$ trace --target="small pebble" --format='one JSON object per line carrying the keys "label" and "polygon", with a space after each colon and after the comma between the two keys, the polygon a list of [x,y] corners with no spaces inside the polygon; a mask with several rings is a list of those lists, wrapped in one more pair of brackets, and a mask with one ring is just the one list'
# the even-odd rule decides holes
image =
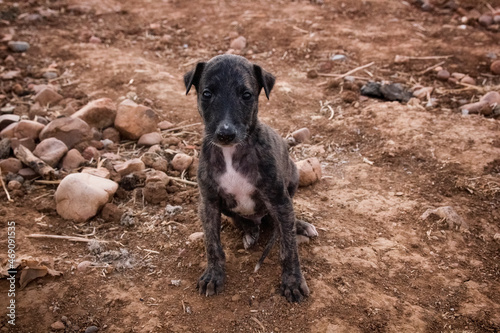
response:
{"label": "small pebble", "polygon": [[330,60],[335,61],[346,61],[347,59],[348,58],[344,55],[338,54],[337,55],[333,55],[330,59]]}
{"label": "small pebble", "polygon": [[202,232],[194,232],[196,233],[192,233],[188,238],[191,242],[195,242],[194,241],[203,239],[204,235],[204,233]]}
{"label": "small pebble", "polygon": [[479,24],[486,27],[491,26],[489,25],[493,24],[493,17],[489,15],[481,15],[478,20]]}
{"label": "small pebble", "polygon": [[186,154],[181,153],[177,153],[174,157],[171,162],[171,164],[174,170],[181,171],[185,170],[190,166],[193,161],[193,157],[190,156]]}
{"label": "small pebble", "polygon": [[30,44],[26,42],[20,41],[9,41],[8,44],[9,49],[13,51],[14,52],[25,52],[30,48]]}
{"label": "small pebble", "polygon": [[50,327],[51,327],[52,330],[57,330],[55,331],[61,330],[65,330],[65,327],[64,323],[60,321],[55,321],[57,322],[52,323]]}
{"label": "small pebble", "polygon": [[444,81],[448,80],[450,76],[450,73],[446,70],[442,70],[437,73],[437,77],[439,80]]}
{"label": "small pebble", "polygon": [[308,128],[302,128],[293,132],[291,135],[295,140],[298,143],[306,143],[310,140],[311,136],[311,134]]}
{"label": "small pebble", "polygon": [[95,326],[90,326],[86,328],[85,333],[95,333],[99,331],[99,328]]}
{"label": "small pebble", "polygon": [[246,46],[246,38],[242,36],[239,36],[231,42],[230,47],[231,49],[238,50],[243,50]]}
{"label": "small pebble", "polygon": [[100,44],[102,42],[101,39],[95,36],[91,36],[93,37],[90,37],[89,42],[90,43],[96,44]]}
{"label": "small pebble", "polygon": [[307,77],[311,79],[317,78],[318,76],[318,72],[316,70],[312,69],[313,70],[309,70],[307,73]]}
{"label": "small pebble", "polygon": [[496,60],[491,64],[490,69],[493,74],[500,75],[500,60]]}
{"label": "small pebble", "polygon": [[56,72],[50,71],[46,71],[48,72],[43,73],[42,77],[48,80],[52,80],[58,77],[58,74]]}
{"label": "small pebble", "polygon": [[471,77],[467,75],[468,76],[463,77],[460,81],[462,83],[472,85],[476,85],[476,80]]}
{"label": "small pebble", "polygon": [[81,261],[77,266],[77,270],[82,272],[87,270],[88,268],[92,266],[92,262],[88,261]]}

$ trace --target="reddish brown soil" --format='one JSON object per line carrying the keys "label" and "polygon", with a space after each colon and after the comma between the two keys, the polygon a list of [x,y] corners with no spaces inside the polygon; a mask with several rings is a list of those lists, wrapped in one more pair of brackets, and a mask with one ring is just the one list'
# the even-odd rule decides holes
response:
{"label": "reddish brown soil", "polygon": [[[13,203],[0,194],[0,258],[6,257],[6,221],[16,221],[17,255],[51,259],[53,268],[64,273],[62,277],[45,277],[30,283],[24,290],[17,290],[16,327],[9,326],[6,315],[8,282],[0,280],[0,332],[50,332],[50,325],[65,315],[70,322],[66,332],[82,332],[90,325],[98,326],[101,332],[498,332],[500,328],[500,241],[494,239],[500,232],[500,120],[476,115],[461,116],[457,107],[466,100],[478,100],[479,92],[436,80],[434,71],[420,73],[443,59],[417,60],[395,65],[394,56],[447,56],[442,67],[472,75],[481,86],[500,85],[500,77],[489,74],[490,54],[500,57],[500,33],[475,24],[458,30],[458,17],[450,11],[425,12],[403,1],[348,1],[326,0],[323,6],[305,1],[256,1],[100,0],[19,1],[4,0],[0,5],[0,31],[32,44],[28,53],[14,55],[24,77],[41,83],[41,70],[54,62],[62,75],[62,96],[76,98],[81,105],[100,96],[115,99],[135,91],[139,103],[150,102],[163,119],[182,125],[200,122],[193,93],[185,97],[182,75],[197,62],[227,51],[232,37],[243,34],[248,40],[243,54],[277,76],[277,83],[269,101],[261,97],[260,118],[284,135],[305,126],[313,133],[313,143],[292,148],[294,159],[318,156],[323,166],[322,182],[299,190],[294,205],[298,216],[318,226],[320,237],[300,246],[301,263],[312,295],[302,304],[289,304],[278,294],[280,275],[278,252],[275,248],[257,275],[252,272],[265,240],[256,249],[243,250],[240,233],[225,221],[222,235],[227,257],[227,285],[224,293],[208,298],[198,295],[194,283],[202,272],[205,258],[202,242],[188,242],[189,234],[202,230],[196,212],[198,193],[192,186],[176,185],[167,203],[183,206],[181,214],[164,218],[164,205],[143,204],[139,193],[121,193],[113,201],[136,216],[136,225],[128,227],[96,218],[80,225],[58,217],[53,201],[54,185],[34,185]],[[358,98],[356,85],[323,84],[328,78],[307,79],[309,69],[337,75],[373,61],[374,65],[354,75],[373,79],[436,87],[434,107]],[[30,233],[69,235],[91,234],[109,242],[102,251],[126,249],[133,260],[130,269],[115,263],[113,272],[97,266],[80,273],[76,268],[79,262],[96,259],[85,243],[27,238]],[[469,226],[468,231],[449,229],[438,219],[421,220],[420,216],[428,209],[451,205]],[[194,125],[176,136],[184,140],[175,148],[192,155],[199,144],[203,127]],[[39,8],[55,10],[54,16],[29,23],[18,16],[22,13],[36,13]],[[455,1],[467,9],[487,10],[482,1]],[[330,101],[335,115],[320,112],[320,102]],[[334,53],[347,55],[345,63],[328,60]],[[2,82],[3,93],[9,97],[13,82]],[[101,44],[87,43],[92,34],[103,40]],[[11,54],[4,46],[0,51],[0,60]],[[26,87],[28,79],[17,81]],[[178,287],[171,280],[182,280]],[[495,7],[500,1],[488,1]]]}

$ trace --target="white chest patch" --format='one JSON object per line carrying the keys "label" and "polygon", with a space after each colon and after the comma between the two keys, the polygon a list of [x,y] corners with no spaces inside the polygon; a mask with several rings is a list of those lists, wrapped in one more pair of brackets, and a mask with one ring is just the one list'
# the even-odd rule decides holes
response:
{"label": "white chest patch", "polygon": [[233,154],[235,150],[235,147],[230,147],[222,149],[225,161],[226,169],[225,173],[223,173],[219,179],[219,183],[220,185],[226,193],[233,195],[238,205],[232,210],[237,213],[243,215],[250,215],[254,214],[255,204],[251,197],[256,188],[253,185],[249,183],[246,177],[239,173],[233,168],[232,161]]}

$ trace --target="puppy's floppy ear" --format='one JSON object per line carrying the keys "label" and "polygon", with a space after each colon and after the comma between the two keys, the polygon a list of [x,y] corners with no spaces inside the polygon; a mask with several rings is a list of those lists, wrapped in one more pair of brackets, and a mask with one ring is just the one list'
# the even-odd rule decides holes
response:
{"label": "puppy's floppy ear", "polygon": [[188,94],[190,90],[192,85],[194,85],[197,90],[200,78],[206,64],[205,62],[199,62],[194,69],[191,70],[184,75],[184,81],[186,88],[186,95]]}
{"label": "puppy's floppy ear", "polygon": [[257,65],[253,65],[255,74],[260,88],[264,88],[265,93],[267,98],[269,99],[269,95],[274,85],[275,81],[275,76],[270,73],[264,70],[259,66]]}

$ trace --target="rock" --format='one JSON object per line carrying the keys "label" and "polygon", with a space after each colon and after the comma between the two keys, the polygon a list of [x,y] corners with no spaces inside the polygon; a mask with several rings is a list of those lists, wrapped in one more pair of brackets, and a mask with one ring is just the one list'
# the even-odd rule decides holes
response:
{"label": "rock", "polygon": [[84,121],[79,118],[64,117],[62,118],[58,118],[49,123],[40,133],[40,141],[50,137],[54,137],[64,142],[69,149],[73,148],[77,144],[91,139],[91,129],[89,125]]}
{"label": "rock", "polygon": [[185,170],[190,166],[193,161],[193,157],[183,153],[179,153],[174,156],[174,157],[171,162],[171,164],[174,170],[180,171],[184,171]]}
{"label": "rock", "polygon": [[21,145],[25,147],[32,152],[36,147],[36,143],[35,143],[34,139],[30,138],[24,138],[20,139],[16,138],[12,138],[11,141],[11,146],[12,150],[14,150]]}
{"label": "rock", "polygon": [[463,77],[460,81],[462,83],[472,85],[476,85],[476,80],[471,77],[467,75]]}
{"label": "rock", "polygon": [[70,171],[76,169],[85,163],[86,163],[86,160],[77,149],[72,149],[67,152],[67,153],[62,162],[62,169]]}
{"label": "rock", "polygon": [[47,109],[41,107],[39,103],[37,102],[30,106],[29,112],[28,114],[31,119],[35,118],[37,116],[46,116],[48,112],[47,113]]}
{"label": "rock", "polygon": [[0,160],[5,159],[7,159],[10,155],[11,145],[11,141],[9,138],[5,138],[0,140]]}
{"label": "rock", "polygon": [[145,169],[145,164],[140,159],[136,158],[136,159],[129,160],[125,162],[114,165],[114,169],[122,176],[124,176],[137,171],[141,171]]}
{"label": "rock", "polygon": [[307,77],[310,79],[314,79],[318,77],[318,72],[314,69],[307,71]]}
{"label": "rock", "polygon": [[295,140],[298,143],[306,143],[310,141],[311,135],[311,134],[308,128],[301,128],[291,133],[291,135]]}
{"label": "rock", "polygon": [[67,146],[61,141],[56,138],[51,137],[46,139],[42,141],[38,144],[33,152],[34,155],[38,157],[49,165],[55,167],[60,160],[68,151]]}
{"label": "rock", "polygon": [[421,100],[423,100],[427,99],[428,98],[426,97],[432,93],[434,88],[432,87],[423,87],[419,89],[418,89],[413,92],[413,96]]}
{"label": "rock", "polygon": [[82,261],[77,265],[77,269],[79,272],[83,272],[85,271],[92,266],[92,262],[90,261]]}
{"label": "rock", "polygon": [[89,126],[97,128],[105,128],[113,125],[116,117],[117,111],[116,105],[111,99],[107,98],[102,98],[90,102],[85,106],[78,111],[72,114],[71,117],[75,118],[76,117],[81,119],[85,121]]}
{"label": "rock", "polygon": [[484,14],[480,16],[478,20],[479,24],[486,27],[491,26],[489,25],[493,24],[493,17],[490,15],[484,15]]}
{"label": "rock", "polygon": [[44,107],[49,106],[53,106],[63,99],[63,97],[52,89],[48,87],[43,89],[35,95],[34,100],[40,104],[40,106]]}
{"label": "rock", "polygon": [[107,127],[109,128],[104,129],[102,133],[102,139],[105,140],[110,140],[115,143],[119,143],[120,141],[120,133],[116,129],[112,127]]}
{"label": "rock", "polygon": [[162,137],[160,133],[158,132],[154,132],[150,133],[144,134],[139,138],[137,145],[138,143],[138,146],[151,146],[156,145],[161,143]]}
{"label": "rock", "polygon": [[20,121],[20,117],[17,115],[7,114],[3,114],[5,115],[0,115],[0,132],[9,125],[13,123],[16,123]]}
{"label": "rock", "polygon": [[170,179],[166,173],[161,171],[154,170],[149,172],[148,172],[146,176],[146,184],[150,183],[151,182],[161,182],[167,184],[168,184]]}
{"label": "rock", "polygon": [[93,36],[91,38],[90,36],[89,43],[98,44],[102,43],[101,39],[99,37]]}
{"label": "rock", "polygon": [[198,240],[202,240],[204,237],[204,233],[202,232],[195,232],[188,236],[188,239],[193,242]]}
{"label": "rock", "polygon": [[436,75],[437,79],[441,80],[442,81],[447,81],[450,77],[450,73],[446,70],[442,69],[444,70],[438,71]]}
{"label": "rock", "polygon": [[74,220],[78,222],[83,222],[96,215],[100,208],[108,202],[118,188],[118,184],[110,180],[88,174],[76,173],[67,176],[62,180],[57,189],[55,194],[56,208],[59,215],[66,219]]}
{"label": "rock", "polygon": [[33,169],[29,168],[23,168],[18,171],[18,174],[24,178],[26,180],[31,180],[39,176]]}
{"label": "rock", "polygon": [[173,136],[171,136],[163,139],[161,143],[164,146],[168,146],[168,147],[172,146],[176,146],[182,141],[178,138]]}
{"label": "rock", "polygon": [[412,93],[406,90],[404,86],[398,83],[385,84],[377,82],[369,82],[361,87],[360,91],[361,95],[370,97],[377,98],[389,101],[394,101],[407,102],[412,98]]}
{"label": "rock", "polygon": [[167,184],[167,183],[160,181],[151,181],[153,182],[148,182],[143,189],[143,195],[145,200],[150,203],[154,204],[158,204],[167,199],[168,195],[167,188],[166,190]]}
{"label": "rock", "polygon": [[12,67],[15,66],[16,62],[15,58],[11,55],[8,55],[4,60],[5,64]]}
{"label": "rock", "polygon": [[109,179],[110,177],[110,171],[107,169],[103,167],[95,168],[89,167],[85,167],[87,168],[83,168],[81,172],[82,173],[90,174],[99,177]]}
{"label": "rock", "polygon": [[157,124],[159,125],[157,125],[160,130],[165,130],[173,127],[174,126],[171,122],[167,121],[162,121]]}
{"label": "rock", "polygon": [[8,44],[9,49],[14,52],[25,52],[30,48],[30,44],[26,42],[22,41],[9,41]]}
{"label": "rock", "polygon": [[14,137],[21,139],[26,138],[30,138],[34,140],[38,138],[40,133],[44,128],[46,126],[38,122],[29,120],[21,120],[14,129]]}
{"label": "rock", "polygon": [[308,159],[296,162],[297,167],[299,171],[299,186],[308,186],[320,180],[322,176],[321,166],[319,160],[316,158],[308,158]]}
{"label": "rock", "polygon": [[426,220],[430,215],[435,215],[446,222],[449,229],[455,229],[464,231],[469,229],[468,225],[457,213],[451,206],[444,206],[434,209],[429,209],[422,214],[421,219]]}
{"label": "rock", "polygon": [[[490,68],[491,72],[497,75],[500,75],[500,60],[495,60],[490,66]],[[0,127],[1,129],[1,125]]]}
{"label": "rock", "polygon": [[85,148],[82,153],[83,158],[84,158],[88,161],[95,160],[99,159],[100,155],[99,151],[95,147],[91,146],[89,146]]}
{"label": "rock", "polygon": [[52,330],[65,330],[65,326],[63,322],[61,321],[57,321],[53,323],[52,323],[50,327],[51,327]]}
{"label": "rock", "polygon": [[115,127],[124,138],[136,140],[144,134],[153,132],[157,130],[157,126],[159,119],[156,113],[151,109],[143,105],[139,105],[128,99],[127,99],[118,105],[117,114],[115,120]]}
{"label": "rock", "polygon": [[494,23],[496,24],[500,24],[500,14],[496,14],[493,18]]}
{"label": "rock", "polygon": [[451,77],[457,79],[455,80],[460,80],[464,78],[466,75],[462,73],[456,72],[455,72],[451,74]]}
{"label": "rock", "polygon": [[18,124],[19,123],[12,123],[6,127],[1,131],[0,132],[0,138],[4,139],[5,138],[14,138],[14,131]]}
{"label": "rock", "polygon": [[42,74],[42,77],[48,80],[52,80],[57,78],[58,76],[57,72],[51,71],[47,71]]}
{"label": "rock", "polygon": [[2,170],[2,174],[6,174],[9,172],[16,174],[17,174],[22,167],[23,167],[22,162],[15,158],[6,158],[8,159],[0,160],[0,169]]}
{"label": "rock", "polygon": [[95,333],[99,331],[99,328],[95,326],[90,326],[88,327],[87,327],[84,333]]}
{"label": "rock", "polygon": [[164,158],[159,155],[155,153],[147,152],[141,158],[141,159],[144,163],[146,167],[155,169],[156,170],[164,172],[167,172],[168,168],[168,162]]}
{"label": "rock", "polygon": [[1,79],[6,80],[11,80],[16,78],[20,78],[21,76],[21,72],[18,70],[12,70],[1,74]]}
{"label": "rock", "polygon": [[138,174],[134,173],[124,176],[120,181],[120,185],[124,190],[129,191],[133,190],[139,186],[143,186],[144,185],[143,180]]}
{"label": "rock", "polygon": [[246,47],[246,38],[242,36],[239,36],[230,43],[230,48],[232,49],[241,51],[242,50]]}
{"label": "rock", "polygon": [[22,183],[16,180],[12,180],[8,182],[7,186],[8,190],[12,191],[17,190],[23,189],[22,188]]}
{"label": "rock", "polygon": [[124,211],[114,204],[112,203],[109,203],[105,204],[101,212],[101,215],[104,220],[110,222],[114,222],[119,223],[124,213]]}

